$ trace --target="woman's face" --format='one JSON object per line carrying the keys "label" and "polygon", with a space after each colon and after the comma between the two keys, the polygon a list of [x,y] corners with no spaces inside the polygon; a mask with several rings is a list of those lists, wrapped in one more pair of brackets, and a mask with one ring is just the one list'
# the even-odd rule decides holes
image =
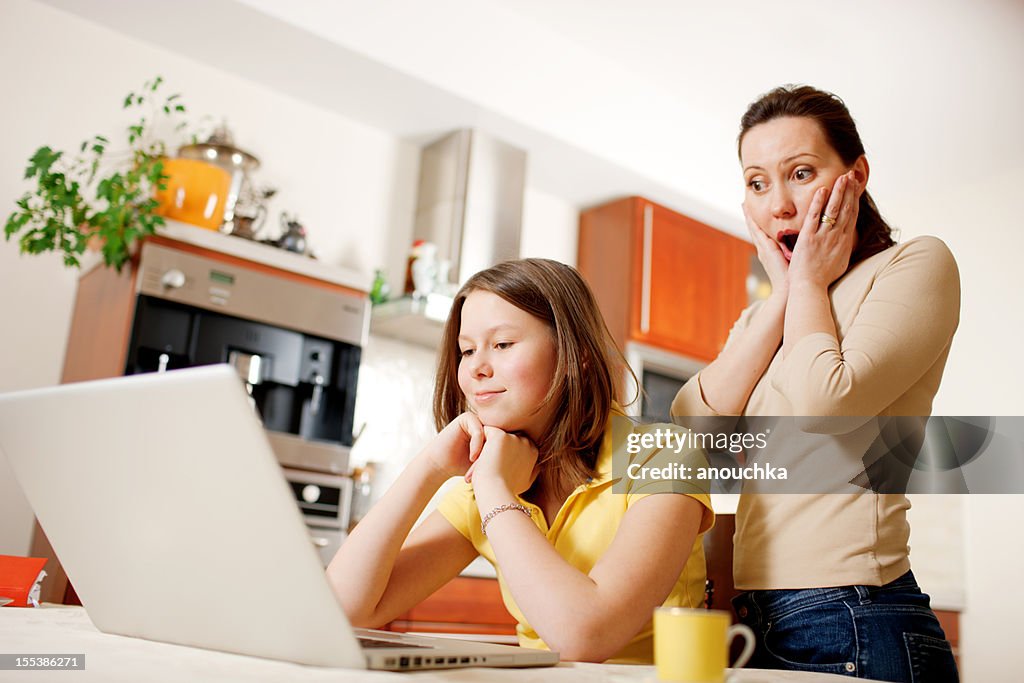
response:
{"label": "woman's face", "polygon": [[549,427],[555,406],[549,405],[542,411],[537,411],[552,384],[557,361],[555,340],[548,326],[542,321],[491,292],[476,290],[469,294],[463,304],[458,342],[460,354],[458,382],[468,404],[484,425],[497,427],[507,432],[523,432],[537,444]]}
{"label": "woman's face", "polygon": [[[756,125],[748,130],[741,142],[740,155],[746,189],[744,203],[748,215],[770,237],[778,243],[786,259],[790,259],[814,193],[819,187],[826,187],[830,193],[838,177],[850,170],[827,141],[820,126],[815,120],[805,117],[783,117]],[[863,156],[853,165],[858,185],[863,188],[867,180],[867,163]]]}

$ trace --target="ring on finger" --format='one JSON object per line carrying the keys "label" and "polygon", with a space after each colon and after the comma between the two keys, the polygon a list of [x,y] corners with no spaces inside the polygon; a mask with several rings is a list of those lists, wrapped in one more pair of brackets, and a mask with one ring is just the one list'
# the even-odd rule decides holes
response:
{"label": "ring on finger", "polygon": [[826,228],[830,228],[834,226],[836,222],[836,218],[831,217],[826,214],[822,214],[820,220],[820,224],[825,226]]}

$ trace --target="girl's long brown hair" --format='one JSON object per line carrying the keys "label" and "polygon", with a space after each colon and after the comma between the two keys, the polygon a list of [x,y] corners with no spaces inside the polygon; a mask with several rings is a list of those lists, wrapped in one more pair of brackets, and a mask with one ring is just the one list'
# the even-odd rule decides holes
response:
{"label": "girl's long brown hair", "polygon": [[[784,117],[804,117],[814,120],[821,128],[827,141],[846,165],[851,166],[865,151],[855,123],[845,104],[838,96],[806,85],[796,86],[789,85],[776,88],[763,95],[750,105],[741,120],[741,129],[737,142],[738,152],[744,136],[754,126]],[[883,218],[869,193],[865,190],[860,199],[856,228],[858,239],[850,259],[850,266],[895,244],[891,228]]]}
{"label": "girl's long brown hair", "polygon": [[550,428],[537,445],[541,467],[538,483],[547,490],[562,495],[596,474],[595,467],[601,442],[615,395],[616,379],[625,367],[625,360],[613,341],[591,291],[579,273],[571,267],[553,260],[531,258],[504,262],[475,274],[464,284],[455,297],[442,337],[433,403],[435,425],[439,431],[469,407],[458,383],[458,368],[461,357],[458,343],[463,305],[470,292],[487,290],[546,323],[555,342],[557,362],[551,386],[538,410],[548,405],[556,405]]}

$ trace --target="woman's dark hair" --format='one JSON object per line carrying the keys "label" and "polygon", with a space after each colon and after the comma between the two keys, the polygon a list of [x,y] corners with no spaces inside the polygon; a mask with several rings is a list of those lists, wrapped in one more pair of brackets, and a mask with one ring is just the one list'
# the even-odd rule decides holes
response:
{"label": "woman's dark hair", "polygon": [[[750,105],[741,120],[741,128],[737,143],[738,151],[746,133],[753,127],[782,117],[803,117],[812,119],[818,123],[827,141],[845,164],[852,165],[865,151],[855,123],[843,101],[836,95],[806,85],[798,86],[789,85],[776,88],[763,95]],[[858,239],[850,259],[850,266],[895,244],[892,234],[892,229],[882,217],[866,189],[861,196],[856,227]]]}
{"label": "woman's dark hair", "polygon": [[596,474],[595,467],[599,449],[615,396],[616,381],[627,364],[613,340],[590,288],[576,270],[567,265],[548,259],[529,258],[504,262],[475,274],[464,284],[456,295],[443,332],[436,378],[433,405],[435,424],[439,431],[469,407],[458,383],[458,369],[461,356],[458,342],[463,304],[473,291],[489,291],[544,322],[550,330],[556,349],[556,366],[551,387],[538,410],[545,405],[557,405],[552,424],[537,446],[540,453],[541,472],[538,481],[549,490],[566,493]]}

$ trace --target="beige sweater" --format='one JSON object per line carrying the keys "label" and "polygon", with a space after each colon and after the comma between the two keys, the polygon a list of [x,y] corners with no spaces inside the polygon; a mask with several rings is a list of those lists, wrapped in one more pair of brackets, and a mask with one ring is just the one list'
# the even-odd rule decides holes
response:
{"label": "beige sweater", "polygon": [[[960,288],[958,268],[947,246],[937,238],[923,237],[895,246],[857,264],[831,286],[829,293],[839,340],[826,333],[812,333],[799,341],[784,360],[778,352],[753,390],[743,414],[773,416],[814,416],[929,415],[959,320]],[[848,585],[883,585],[910,570],[906,512],[910,505],[905,495],[867,493],[861,494],[742,494],[737,512],[734,563],[735,585],[741,589],[809,588]],[[699,373],[682,387],[672,406],[673,415],[707,416],[717,414],[704,401]],[[728,345],[744,330],[759,307],[756,303],[743,312],[730,333]],[[794,454],[794,461],[813,457],[815,438],[798,440],[807,453]]]}

